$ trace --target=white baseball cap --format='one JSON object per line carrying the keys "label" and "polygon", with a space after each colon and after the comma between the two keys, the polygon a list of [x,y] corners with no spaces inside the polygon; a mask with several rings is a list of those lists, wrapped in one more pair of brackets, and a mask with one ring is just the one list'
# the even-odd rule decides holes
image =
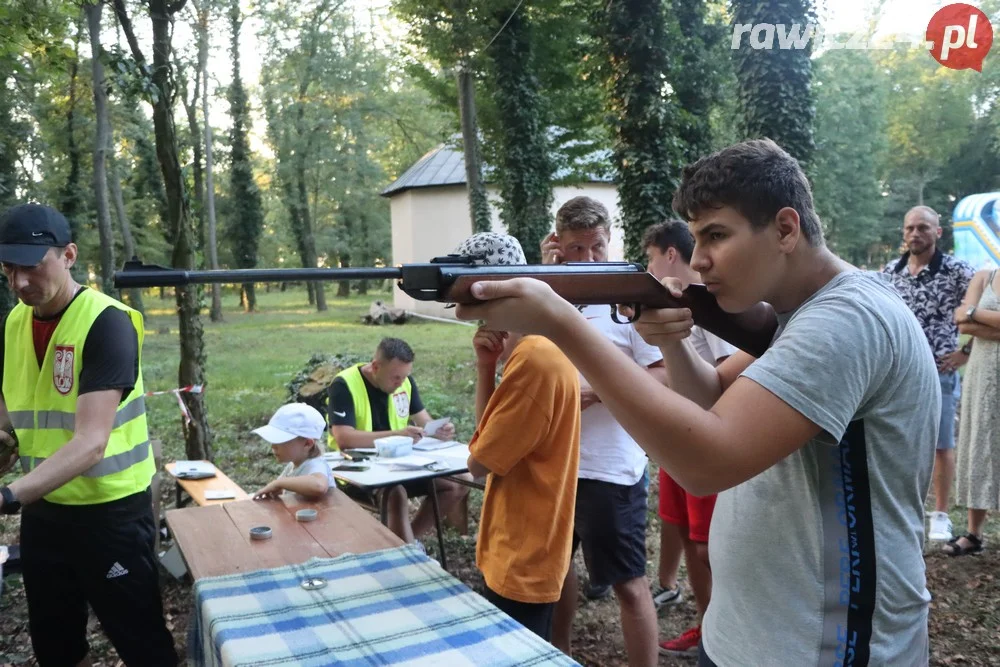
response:
{"label": "white baseball cap", "polygon": [[290,403],[282,406],[275,412],[267,425],[256,429],[253,432],[272,444],[281,444],[300,437],[321,441],[326,427],[324,418],[316,409],[305,403]]}

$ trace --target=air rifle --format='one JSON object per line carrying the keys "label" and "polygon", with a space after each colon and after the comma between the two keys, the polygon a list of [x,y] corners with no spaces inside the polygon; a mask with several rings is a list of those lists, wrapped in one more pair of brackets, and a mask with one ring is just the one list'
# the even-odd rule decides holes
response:
{"label": "air rifle", "polygon": [[733,314],[723,311],[704,285],[691,284],[678,299],[639,264],[620,262],[586,263],[567,263],[552,265],[476,265],[477,257],[451,255],[423,263],[403,264],[397,267],[204,270],[180,270],[145,264],[134,258],[114,275],[114,285],[118,289],[199,284],[397,279],[398,288],[416,300],[463,304],[479,302],[470,293],[470,286],[478,281],[529,277],[543,281],[565,300],[576,305],[609,304],[612,308],[612,317],[619,322],[615,304],[631,306],[638,318],[642,308],[689,308],[697,325],[755,357],[761,356],[770,344],[778,325],[774,312],[769,305],[761,303],[742,313]]}

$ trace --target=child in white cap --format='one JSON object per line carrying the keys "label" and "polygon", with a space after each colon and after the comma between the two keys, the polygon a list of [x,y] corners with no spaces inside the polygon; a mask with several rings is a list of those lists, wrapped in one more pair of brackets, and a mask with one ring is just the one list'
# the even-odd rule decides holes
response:
{"label": "child in white cap", "polygon": [[283,491],[291,491],[309,499],[317,499],[323,496],[334,482],[331,470],[323,455],[322,441],[326,425],[323,417],[315,408],[303,403],[290,403],[280,407],[271,418],[268,424],[252,431],[272,445],[272,450],[277,460],[288,464],[281,475],[254,494],[254,500],[277,499]]}

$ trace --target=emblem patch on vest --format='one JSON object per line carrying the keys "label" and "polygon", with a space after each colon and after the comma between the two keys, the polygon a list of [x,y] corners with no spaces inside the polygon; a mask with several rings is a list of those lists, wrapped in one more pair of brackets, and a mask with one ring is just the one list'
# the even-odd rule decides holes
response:
{"label": "emblem patch on vest", "polygon": [[409,416],[410,399],[408,394],[403,391],[399,391],[392,396],[396,411],[396,415],[401,418]]}
{"label": "emblem patch on vest", "polygon": [[60,394],[65,395],[69,394],[73,387],[74,379],[75,346],[71,345],[56,345],[54,354],[53,375],[53,382],[55,387]]}

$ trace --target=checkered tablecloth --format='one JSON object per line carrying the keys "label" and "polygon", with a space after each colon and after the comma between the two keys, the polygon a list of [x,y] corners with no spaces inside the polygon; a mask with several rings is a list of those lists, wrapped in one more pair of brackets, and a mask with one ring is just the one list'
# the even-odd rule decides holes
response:
{"label": "checkered tablecloth", "polygon": [[[358,555],[347,555],[332,559],[312,559],[304,564],[199,580],[195,587],[196,612],[192,617],[189,652],[195,665],[255,666],[398,665],[432,665],[436,667],[500,665],[574,665],[578,664],[507,616],[429,559],[418,547],[411,545]],[[326,580],[326,587],[316,590],[303,590],[302,580],[318,577]]]}

